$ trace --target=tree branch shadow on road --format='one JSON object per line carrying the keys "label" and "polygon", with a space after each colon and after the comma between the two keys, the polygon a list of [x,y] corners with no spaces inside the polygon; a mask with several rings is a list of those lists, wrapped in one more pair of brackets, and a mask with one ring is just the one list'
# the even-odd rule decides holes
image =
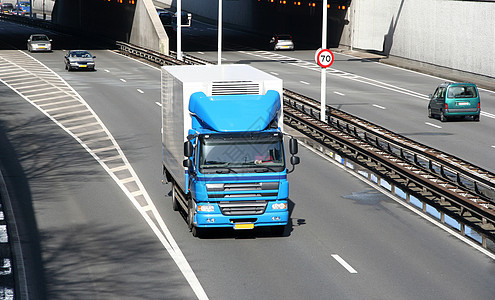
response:
{"label": "tree branch shadow on road", "polygon": [[[89,153],[84,150],[73,138],[26,102],[19,102],[15,94],[4,86],[0,86],[0,164],[2,164],[12,201],[14,213],[17,223],[22,244],[30,297],[34,299],[86,299],[97,298],[104,299],[115,298],[122,299],[155,298],[160,295],[167,299],[180,299],[185,288],[190,289],[172,260],[161,260],[157,262],[156,258],[167,254],[164,248],[149,231],[143,239],[143,233],[131,226],[125,228],[103,224],[81,224],[82,222],[63,225],[53,222],[46,226],[47,218],[53,217],[49,208],[64,204],[66,197],[72,197],[71,191],[83,189],[85,183],[98,183],[108,180],[108,176]],[[52,191],[63,188],[62,196],[55,196]],[[166,277],[166,282],[156,282]],[[44,228],[39,226],[45,222]]]}

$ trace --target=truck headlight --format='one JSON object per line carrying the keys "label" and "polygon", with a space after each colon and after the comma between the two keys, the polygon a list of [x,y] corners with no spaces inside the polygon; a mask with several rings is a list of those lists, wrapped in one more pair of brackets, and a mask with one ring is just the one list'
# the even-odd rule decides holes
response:
{"label": "truck headlight", "polygon": [[287,209],[287,203],[275,203],[273,204],[272,205],[272,209],[275,210],[280,210]]}
{"label": "truck headlight", "polygon": [[214,210],[214,206],[209,204],[205,205],[198,205],[197,210],[203,212],[213,212]]}

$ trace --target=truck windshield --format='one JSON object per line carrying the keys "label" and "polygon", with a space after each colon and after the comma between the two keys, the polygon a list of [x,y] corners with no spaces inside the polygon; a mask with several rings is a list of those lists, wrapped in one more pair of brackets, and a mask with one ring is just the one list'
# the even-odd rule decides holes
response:
{"label": "truck windshield", "polygon": [[199,168],[201,173],[216,173],[225,171],[237,173],[242,172],[282,172],[285,168],[285,164],[282,139],[282,135],[278,133],[262,133],[252,134],[241,133],[239,134],[224,134],[206,135],[200,136],[199,161]]}

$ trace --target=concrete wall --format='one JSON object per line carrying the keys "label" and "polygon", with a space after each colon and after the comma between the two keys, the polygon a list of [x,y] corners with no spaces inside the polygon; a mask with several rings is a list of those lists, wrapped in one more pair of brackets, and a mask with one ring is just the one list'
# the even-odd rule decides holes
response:
{"label": "concrete wall", "polygon": [[[254,17],[252,13],[248,13],[254,11],[253,5],[254,1],[250,0],[223,0],[222,11],[223,9],[223,21],[230,24],[247,28],[253,28]],[[218,0],[182,0],[182,10],[193,13],[193,19],[195,14],[199,15],[202,17],[212,20],[218,20]],[[176,8],[177,0],[171,0],[172,4],[172,7]]]}
{"label": "concrete wall", "polygon": [[[54,6],[55,0],[32,0],[32,5],[34,10],[38,10],[42,11],[43,9],[43,5],[45,6],[44,9],[47,12],[45,13],[50,13],[52,10]],[[25,0],[23,1],[27,1],[29,0]]]}
{"label": "concrete wall", "polygon": [[382,51],[386,54],[482,75],[491,77],[495,77],[495,22],[495,2],[456,1],[452,0],[352,0],[351,6],[348,12],[347,19],[351,22],[345,27],[341,40],[341,44],[361,49]]}
{"label": "concrete wall", "polygon": [[159,18],[152,0],[137,0],[133,23],[129,41],[130,43],[165,54],[169,55],[169,39]]}

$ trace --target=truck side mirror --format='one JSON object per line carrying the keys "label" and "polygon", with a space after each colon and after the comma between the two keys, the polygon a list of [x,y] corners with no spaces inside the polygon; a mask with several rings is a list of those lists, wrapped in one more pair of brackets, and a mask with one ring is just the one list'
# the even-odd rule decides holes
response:
{"label": "truck side mirror", "polygon": [[289,141],[289,150],[291,155],[294,155],[298,153],[298,144],[297,139],[293,138],[292,137]]}
{"label": "truck side mirror", "polygon": [[291,156],[290,161],[290,162],[292,165],[296,165],[300,163],[300,158],[297,156]]}
{"label": "truck side mirror", "polygon": [[193,155],[193,146],[191,142],[190,141],[186,141],[185,143],[184,141],[184,156],[189,158],[190,157]]}
{"label": "truck side mirror", "polygon": [[187,168],[191,168],[193,165],[193,163],[191,159],[188,158],[183,161],[183,166]]}

